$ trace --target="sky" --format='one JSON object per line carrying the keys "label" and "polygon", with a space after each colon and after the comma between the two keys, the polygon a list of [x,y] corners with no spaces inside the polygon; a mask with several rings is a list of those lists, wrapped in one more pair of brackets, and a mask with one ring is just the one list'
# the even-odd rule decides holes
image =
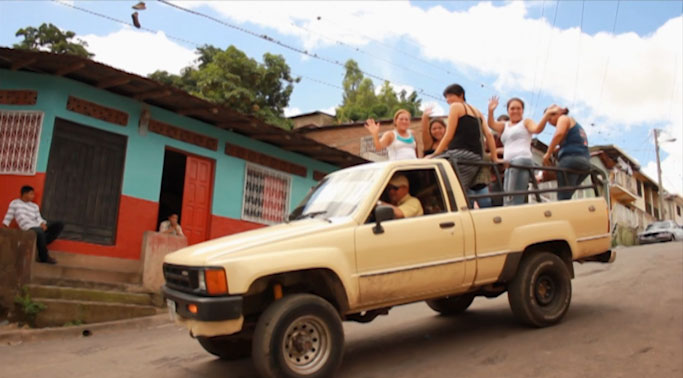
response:
{"label": "sky", "polygon": [[[683,0],[655,1],[600,0],[477,1],[324,1],[171,1],[185,10],[157,1],[146,1],[146,10],[138,11],[143,30],[131,26],[134,1],[0,1],[0,46],[9,46],[21,40],[14,35],[19,28],[50,22],[63,29],[74,31],[95,55],[94,60],[143,76],[159,69],[175,73],[196,61],[195,47],[208,43],[223,48],[232,44],[259,62],[265,52],[282,55],[301,82],[296,84],[285,114],[289,116],[319,110],[332,113],[342,100],[343,62],[353,58],[379,88],[386,79],[397,89],[417,90],[424,106],[433,106],[436,114],[445,114],[447,107],[440,94],[447,85],[457,82],[465,87],[467,101],[485,113],[491,96],[500,96],[502,102],[494,114],[505,113],[505,102],[513,96],[525,100],[525,117],[539,120],[545,107],[554,103],[568,107],[572,116],[586,129],[590,145],[614,144],[638,161],[645,173],[656,182],[657,177],[653,128],[662,130],[660,137],[663,185],[667,191],[683,195]],[[554,129],[549,126],[538,138],[548,144]]]}

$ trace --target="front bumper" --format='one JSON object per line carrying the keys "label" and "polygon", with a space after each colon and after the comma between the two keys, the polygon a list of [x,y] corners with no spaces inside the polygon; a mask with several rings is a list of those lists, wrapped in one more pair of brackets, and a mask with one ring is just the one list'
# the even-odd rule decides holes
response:
{"label": "front bumper", "polygon": [[[239,296],[203,297],[183,292],[169,288],[165,284],[162,289],[166,299],[175,302],[176,313],[183,318],[204,321],[221,321],[238,319],[242,317],[243,297]],[[192,304],[197,305],[197,312],[193,313],[189,311],[188,306]]]}

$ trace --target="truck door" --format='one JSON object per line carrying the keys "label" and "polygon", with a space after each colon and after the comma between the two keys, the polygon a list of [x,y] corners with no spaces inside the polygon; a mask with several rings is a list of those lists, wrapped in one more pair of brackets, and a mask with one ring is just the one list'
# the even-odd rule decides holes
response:
{"label": "truck door", "polygon": [[[410,186],[410,194],[420,200],[424,211],[424,215],[381,222],[383,230],[380,234],[373,231],[375,226],[374,217],[370,213],[366,223],[356,228],[356,253],[361,305],[375,304],[423,297],[426,293],[445,294],[463,285],[466,262],[462,215],[454,209],[449,210],[442,181],[435,168],[424,168],[393,172],[392,180],[398,174],[407,176]],[[388,181],[380,199],[388,201],[387,194],[391,187]]]}

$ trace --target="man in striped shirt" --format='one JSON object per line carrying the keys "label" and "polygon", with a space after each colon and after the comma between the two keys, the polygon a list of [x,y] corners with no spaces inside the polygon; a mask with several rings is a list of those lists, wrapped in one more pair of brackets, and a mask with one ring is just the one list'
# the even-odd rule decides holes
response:
{"label": "man in striped shirt", "polygon": [[54,241],[61,232],[63,228],[63,222],[48,222],[41,216],[38,205],[33,202],[35,195],[34,188],[30,186],[23,186],[21,189],[21,197],[12,201],[2,223],[4,226],[9,227],[12,219],[15,219],[20,228],[25,231],[31,230],[35,232],[37,237],[36,241],[38,252],[37,261],[44,263],[55,264],[56,260],[49,255],[47,245]]}

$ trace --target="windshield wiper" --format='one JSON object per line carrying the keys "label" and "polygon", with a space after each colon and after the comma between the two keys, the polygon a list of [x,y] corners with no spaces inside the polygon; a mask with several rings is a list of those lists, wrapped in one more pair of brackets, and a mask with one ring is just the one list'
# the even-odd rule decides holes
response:
{"label": "windshield wiper", "polygon": [[327,213],[327,211],[323,211],[325,210],[321,211],[318,211],[302,214],[296,217],[295,220],[303,219],[308,218],[313,218],[319,215],[321,215]]}

